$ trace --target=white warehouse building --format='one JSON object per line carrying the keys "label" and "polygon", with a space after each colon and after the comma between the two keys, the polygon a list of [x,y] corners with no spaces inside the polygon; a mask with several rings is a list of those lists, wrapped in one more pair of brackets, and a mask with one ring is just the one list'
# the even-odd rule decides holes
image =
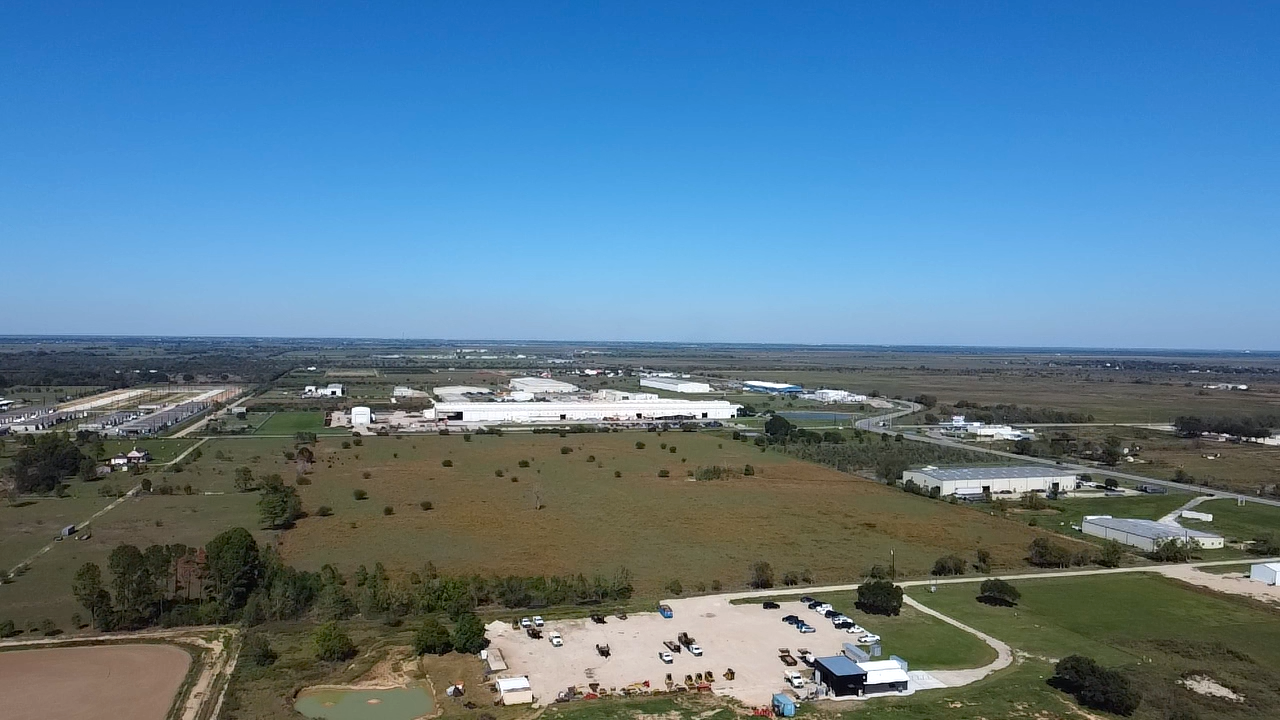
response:
{"label": "white warehouse building", "polygon": [[1203,549],[1222,549],[1225,543],[1224,537],[1205,532],[1144,519],[1115,518],[1110,516],[1085,516],[1080,527],[1085,534],[1112,540],[1150,552],[1169,540],[1177,540],[1184,543],[1194,541]]}
{"label": "white warehouse building", "polygon": [[1252,580],[1262,582],[1268,585],[1274,586],[1280,583],[1280,563],[1260,563],[1251,565],[1249,578]]}
{"label": "white warehouse building", "polygon": [[358,406],[351,409],[351,419],[352,425],[366,425],[371,424],[374,420],[374,415],[369,407],[363,406]]}
{"label": "white warehouse building", "polygon": [[489,424],[513,423],[522,424],[572,422],[588,422],[666,420],[725,420],[734,418],[741,406],[720,400],[708,401],[695,401],[659,398],[655,399],[607,401],[519,402],[442,402],[423,412],[426,418],[453,422]]}
{"label": "white warehouse building", "polygon": [[510,390],[529,392],[537,394],[546,394],[569,393],[577,392],[579,388],[572,384],[547,378],[537,377],[523,377],[512,379],[509,384]]}
{"label": "white warehouse building", "polygon": [[711,384],[675,377],[648,377],[640,379],[640,386],[672,392],[696,394],[703,394],[712,392]]}
{"label": "white warehouse building", "polygon": [[903,481],[911,480],[919,485],[930,488],[939,487],[941,495],[1020,494],[1028,492],[1046,492],[1064,489],[1074,489],[1077,477],[1074,472],[1055,469],[1047,466],[1017,466],[1013,467],[940,468],[927,467],[920,470],[910,470],[903,473]]}

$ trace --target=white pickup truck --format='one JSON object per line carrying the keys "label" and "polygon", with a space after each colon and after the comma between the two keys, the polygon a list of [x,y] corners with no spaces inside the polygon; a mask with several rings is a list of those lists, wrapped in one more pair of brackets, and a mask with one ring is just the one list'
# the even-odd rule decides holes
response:
{"label": "white pickup truck", "polygon": [[792,670],[784,672],[785,679],[789,686],[795,689],[803,689],[807,682],[799,672]]}

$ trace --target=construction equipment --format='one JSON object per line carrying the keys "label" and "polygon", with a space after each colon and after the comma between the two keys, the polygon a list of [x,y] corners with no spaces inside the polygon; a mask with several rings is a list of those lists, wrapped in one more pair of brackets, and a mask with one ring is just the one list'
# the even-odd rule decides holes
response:
{"label": "construction equipment", "polygon": [[785,666],[792,667],[797,666],[798,662],[791,654],[789,648],[779,648],[780,659]]}
{"label": "construction equipment", "polygon": [[686,674],[684,681],[685,686],[691,689],[695,687],[693,676],[690,674]]}
{"label": "construction equipment", "polygon": [[705,680],[709,683],[713,683],[715,679],[712,670],[707,670],[704,674]]}
{"label": "construction equipment", "polygon": [[727,668],[724,674],[724,679],[727,681],[731,681],[735,679],[736,675],[735,671],[731,668]]}
{"label": "construction equipment", "polygon": [[526,633],[529,638],[534,639],[542,639],[542,631],[534,627],[526,628]]}
{"label": "construction equipment", "polygon": [[665,684],[669,692],[673,688],[674,684],[673,678],[671,673],[666,673],[665,678]]}
{"label": "construction equipment", "polygon": [[590,616],[592,621],[598,624],[605,624],[607,621],[603,614],[598,613],[594,613]]}
{"label": "construction equipment", "polygon": [[698,671],[695,675],[695,682],[698,684],[702,684],[704,681],[703,673]]}
{"label": "construction equipment", "polygon": [[680,644],[676,642],[670,641],[663,641],[664,646],[672,653],[680,653],[682,649]]}
{"label": "construction equipment", "polygon": [[695,643],[694,637],[689,636],[687,632],[681,632],[678,636],[678,640],[680,644],[687,648]]}
{"label": "construction equipment", "polygon": [[603,657],[610,657],[611,653],[610,645],[606,644],[597,644],[596,649],[599,655]]}

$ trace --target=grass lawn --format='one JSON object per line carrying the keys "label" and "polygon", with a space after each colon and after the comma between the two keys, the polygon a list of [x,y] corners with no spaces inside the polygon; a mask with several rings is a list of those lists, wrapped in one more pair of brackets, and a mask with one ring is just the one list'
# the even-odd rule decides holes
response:
{"label": "grass lawn", "polygon": [[[931,607],[1011,644],[1015,649],[1045,659],[1057,659],[1070,654],[1087,654],[1105,665],[1124,667],[1148,698],[1137,717],[1163,719],[1162,710],[1190,704],[1204,717],[1277,717],[1280,708],[1280,611],[1244,599],[1207,592],[1151,574],[1126,575],[1020,581],[1016,584],[1023,598],[1015,608],[993,607],[975,602],[975,585],[940,586],[935,594],[912,588],[911,595]],[[1246,695],[1250,702],[1241,705],[1197,695],[1176,685],[1177,678],[1189,673],[1204,673]]]}
{"label": "grass lawn", "polygon": [[136,448],[148,451],[151,455],[153,463],[169,462],[199,441],[194,438],[151,438],[136,440],[108,440],[103,442],[106,453],[102,460],[121,453],[126,453]]}
{"label": "grass lawn", "polygon": [[324,413],[316,411],[273,412],[268,419],[257,428],[256,433],[262,435],[287,435],[291,436],[298,432],[313,432],[319,434],[349,434],[348,430],[341,428],[325,428],[324,423]]}
{"label": "grass lawn", "polygon": [[[659,594],[664,583],[677,578],[687,587],[719,580],[727,588],[742,587],[752,561],[766,559],[780,572],[808,568],[819,583],[856,579],[869,565],[887,562],[891,548],[904,575],[925,575],[937,557],[957,550],[970,555],[979,545],[990,549],[1000,567],[1020,567],[1034,529],[971,509],[928,500],[839,472],[702,433],[614,433],[608,434],[475,436],[467,443],[460,435],[363,439],[363,446],[341,449],[339,439],[322,439],[310,485],[299,487],[305,509],[330,506],[333,517],[308,517],[283,536],[282,552],[289,561],[313,570],[328,561],[346,569],[382,560],[390,569],[414,570],[431,560],[440,570],[507,574],[611,572],[622,565],[632,571],[640,593]],[[722,465],[740,471],[749,462],[757,474],[695,483],[685,476],[700,466]],[[355,489],[368,491],[369,500],[353,500]],[[218,444],[241,455],[235,440]],[[206,447],[205,458],[191,469],[199,469],[214,452]],[[426,513],[418,506],[430,500],[436,508]],[[263,466],[280,462],[264,454]]]}
{"label": "grass lawn", "polygon": [[61,529],[71,524],[79,524],[110,502],[108,498],[97,497],[95,493],[82,492],[83,497],[26,497],[14,505],[0,504],[0,572],[6,572],[54,539]]}
{"label": "grass lawn", "polygon": [[[908,660],[913,669],[934,669],[941,670],[979,667],[996,659],[996,651],[974,636],[938,619],[907,606],[903,607],[900,615],[891,617],[864,613],[855,607],[856,592],[814,594],[832,605],[834,609],[847,615],[865,629],[881,636],[882,658],[897,655]],[[785,612],[793,612],[813,624],[830,622],[806,609],[794,604],[783,606]],[[795,602],[798,596],[790,595],[771,598],[780,602]],[[753,598],[733,603],[757,605],[767,598]]]}
{"label": "grass lawn", "polygon": [[1214,514],[1212,523],[1185,519],[1179,522],[1187,527],[1216,533],[1224,536],[1231,540],[1251,540],[1257,537],[1273,533],[1280,533],[1280,508],[1256,503],[1248,503],[1238,507],[1235,500],[1222,499],[1207,501],[1194,508],[1197,511]]}

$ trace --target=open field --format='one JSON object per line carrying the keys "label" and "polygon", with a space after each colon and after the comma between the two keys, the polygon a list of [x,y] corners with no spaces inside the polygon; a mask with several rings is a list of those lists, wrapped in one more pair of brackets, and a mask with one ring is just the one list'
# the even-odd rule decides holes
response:
{"label": "open field", "polygon": [[338,428],[326,428],[324,424],[324,413],[312,411],[301,411],[289,412],[274,412],[256,429],[256,434],[265,435],[292,435],[298,432],[311,432],[319,434],[349,434],[349,430]]}
{"label": "open field", "polygon": [[0,572],[6,572],[58,536],[60,530],[68,525],[80,523],[111,502],[111,499],[99,497],[93,492],[80,492],[80,497],[28,497],[13,505],[0,504]]}
{"label": "open field", "polygon": [[[468,443],[462,437],[364,438],[363,445],[341,450],[338,439],[320,441],[311,484],[299,488],[306,510],[329,505],[333,517],[308,517],[284,535],[282,551],[287,560],[310,569],[329,561],[343,568],[379,561],[399,570],[417,569],[430,560],[441,570],[509,574],[610,573],[621,565],[633,571],[640,592],[655,593],[668,581],[679,579],[688,589],[718,581],[731,588],[746,582],[749,563],[763,558],[779,571],[809,569],[817,582],[853,579],[873,563],[885,564],[894,548],[901,573],[926,574],[934,559],[953,550],[971,552],[980,545],[991,550],[1001,568],[1019,566],[1035,530],[975,510],[936,502],[705,433],[617,434],[474,436]],[[720,465],[738,472],[751,463],[757,474],[700,482],[685,477],[700,466]],[[353,500],[355,489],[368,491],[369,500]],[[427,513],[418,507],[423,500],[435,504]]]}
{"label": "open field", "polygon": [[1223,535],[1229,539],[1250,540],[1270,534],[1280,534],[1280,508],[1252,503],[1239,506],[1232,500],[1207,500],[1194,510],[1213,514],[1213,522],[1207,522],[1185,519],[1179,522],[1187,527],[1212,532]]}
{"label": "open field", "polygon": [[[152,463],[162,463],[171,461],[199,441],[193,438],[149,438],[136,440],[107,440],[103,442],[105,454],[102,459],[108,458],[120,453],[126,453],[135,448],[148,451],[151,455]],[[84,451],[88,452],[91,448],[87,446]]]}
{"label": "open field", "polygon": [[[1087,655],[1106,665],[1125,667],[1147,697],[1135,718],[1163,718],[1165,709],[1189,705],[1204,718],[1274,718],[1280,709],[1280,612],[1238,597],[1216,594],[1153,575],[1134,574],[1025,581],[1015,583],[1023,597],[1016,607],[998,607],[977,603],[975,585],[940,586],[935,594],[912,589],[911,596],[937,610],[1009,643],[1017,650],[1042,658],[1057,659],[1073,653]],[[1185,673],[1203,673],[1247,696],[1244,704],[1199,696],[1174,684]]]}
{"label": "open field", "polygon": [[191,655],[176,646],[157,644],[140,644],[12,650],[0,653],[0,703],[6,720],[96,720],[100,718],[129,718],[139,720],[164,720],[191,664]]}

